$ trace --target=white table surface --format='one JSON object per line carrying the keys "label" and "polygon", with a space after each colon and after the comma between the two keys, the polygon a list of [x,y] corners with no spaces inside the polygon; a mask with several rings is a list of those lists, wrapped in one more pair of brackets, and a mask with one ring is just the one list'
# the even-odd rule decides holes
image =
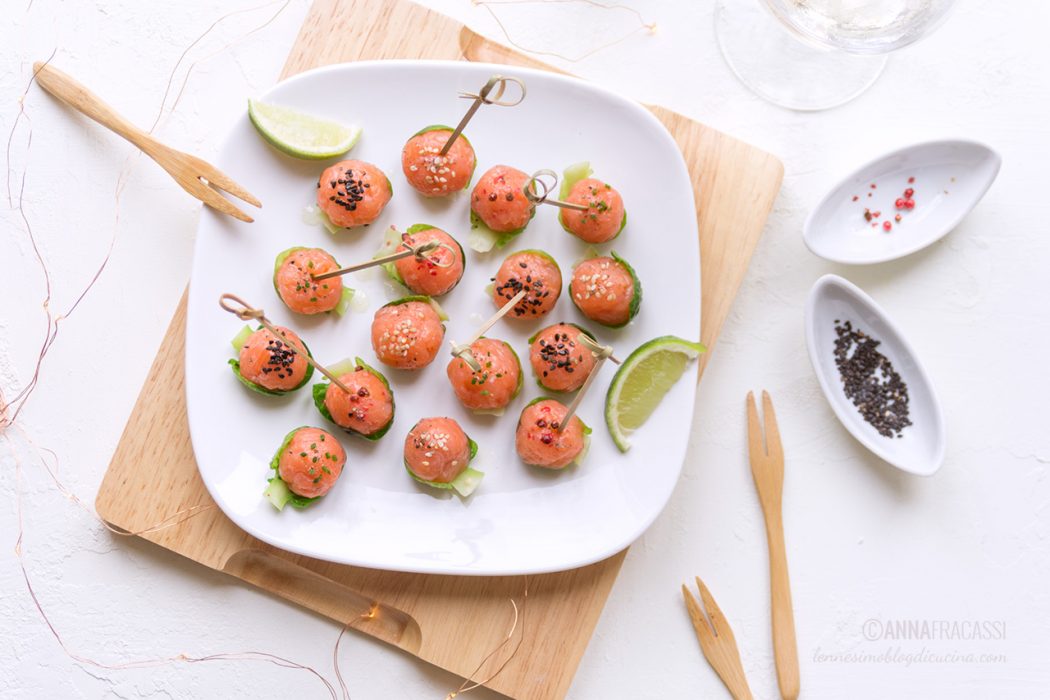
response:
{"label": "white table surface", "polygon": [[[677,586],[701,573],[733,625],[755,697],[778,698],[771,652],[766,555],[762,519],[747,464],[743,398],[748,390],[767,388],[776,399],[787,460],[784,505],[804,696],[814,698],[1029,698],[1050,696],[1050,498],[1046,347],[1050,339],[1050,237],[1047,232],[1050,143],[1050,4],[964,1],[937,35],[894,56],[878,85],[849,106],[820,114],[796,114],[766,104],[746,91],[725,67],[714,42],[710,2],[633,2],[657,28],[568,67],[584,76],[647,102],[664,104],[779,154],[787,165],[783,189],[700,388],[691,448],[678,489],[659,520],[632,548],[572,686],[571,698],[675,698],[728,696],[698,651]],[[24,555],[39,600],[71,652],[108,664],[158,657],[261,649],[314,666],[334,681],[331,658],[337,625],[143,542],[113,537],[52,487],[19,428],[5,433],[0,488],[0,695],[6,698],[323,697],[323,687],[307,674],[254,662],[178,664],[140,670],[106,670],[73,661],[63,653],[30,600],[14,551],[17,526],[15,459],[23,463]],[[21,431],[57,455],[64,484],[90,504],[187,278],[199,206],[142,157],[125,189],[112,259],[91,294],[61,328],[35,393],[18,420]],[[813,280],[832,270],[860,284],[889,310],[922,356],[944,403],[950,443],[944,468],[929,480],[903,475],[866,453],[838,424],[819,391],[804,348],[801,306]],[[799,232],[808,208],[837,176],[879,152],[903,143],[941,136],[968,136],[994,145],[1005,156],[1001,175],[978,209],[947,239],[902,261],[856,270],[824,262],[806,251]],[[141,125],[153,122],[170,70],[184,48],[225,11],[255,3],[11,0],[0,28],[0,125],[8,133],[32,63],[58,47],[56,62]],[[13,178],[28,165],[24,205],[52,274],[54,309],[65,310],[94,273],[115,229],[114,186],[131,148],[33,89],[25,103],[35,133],[27,155],[23,123],[10,150]],[[195,66],[178,106],[156,130],[169,143],[207,157],[246,99],[273,83],[308,6],[305,0],[294,0],[275,21],[227,51],[215,53],[278,9],[274,4],[228,19],[186,55]],[[9,397],[28,380],[42,335],[44,283],[20,219],[0,188],[0,386]],[[348,635],[340,662],[354,698],[443,698],[459,679],[363,636]],[[528,46],[572,52],[602,43],[600,32],[630,29],[632,16],[581,5],[496,9],[515,38]],[[952,639],[970,627],[937,627],[933,639],[886,639],[889,621],[1003,622],[1006,639]],[[426,2],[495,38],[500,31],[486,11],[464,0]]]}

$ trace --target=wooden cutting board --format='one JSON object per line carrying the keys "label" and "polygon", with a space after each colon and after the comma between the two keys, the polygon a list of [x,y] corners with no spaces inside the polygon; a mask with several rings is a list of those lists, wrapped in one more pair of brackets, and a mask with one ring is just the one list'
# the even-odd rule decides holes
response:
{"label": "wooden cutting board", "polygon": [[[186,312],[185,295],[175,314],[98,493],[95,507],[106,521],[211,568],[225,572],[384,641],[461,676],[488,677],[510,653],[498,653],[479,670],[477,665],[504,639],[514,615],[508,599],[521,597],[527,581],[522,577],[462,577],[396,573],[331,564],[280,551],[245,534],[213,506],[174,526],[152,529],[174,513],[195,505],[213,503],[199,476],[190,442],[186,413],[183,364]],[[678,141],[688,164],[696,194],[702,261],[702,342],[713,348],[780,186],[784,167],[775,157],[668,110],[651,108]],[[324,64],[357,60],[393,58],[462,59],[550,68],[480,37],[458,23],[405,0],[315,0],[290,54],[282,78]],[[515,698],[531,699],[564,698],[627,551],[582,569],[528,578],[528,601],[521,650],[488,686]],[[710,352],[700,361],[700,373],[711,357]]]}

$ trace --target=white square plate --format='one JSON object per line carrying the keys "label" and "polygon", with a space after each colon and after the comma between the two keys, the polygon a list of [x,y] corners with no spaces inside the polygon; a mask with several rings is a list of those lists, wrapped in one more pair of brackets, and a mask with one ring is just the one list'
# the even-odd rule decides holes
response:
{"label": "white square plate", "polygon": [[[646,340],[669,333],[694,341],[699,333],[700,299],[698,235],[690,178],[675,142],[656,118],[638,104],[582,81],[546,72],[462,62],[383,61],[336,65],[298,75],[274,87],[262,99],[364,127],[363,137],[347,157],[376,163],[392,180],[394,196],[379,220],[369,227],[334,235],[303,220],[304,208],[313,202],[318,174],[329,162],[295,160],[274,150],[256,133],[245,114],[224,140],[216,164],[265,203],[251,225],[203,210],[196,243],[188,309],[186,385],[190,432],[202,479],[217,503],[240,528],[277,547],[316,558],[372,568],[444,574],[505,575],[563,570],[596,562],[630,545],[658,515],[675,487],[687,446],[696,387],[692,372],[676,384],[624,455],[615,448],[603,421],[604,394],[616,368],[608,362],[578,412],[594,430],[584,464],[556,473],[524,465],[516,456],[513,437],[520,410],[541,392],[528,366],[527,338],[541,327],[562,320],[583,324],[624,357]],[[590,160],[596,175],[622,192],[629,217],[623,235],[600,251],[615,250],[636,268],[645,292],[639,315],[625,329],[607,330],[582,317],[564,293],[553,313],[539,321],[501,323],[487,335],[509,341],[523,360],[524,388],[502,417],[475,416],[458,404],[444,372],[450,356],[443,352],[428,368],[416,373],[383,368],[374,357],[369,336],[373,313],[384,302],[407,294],[375,269],[343,278],[367,300],[367,309],[318,318],[293,315],[276,296],[271,279],[275,255],[290,246],[323,247],[344,266],[372,258],[388,225],[433,224],[457,238],[467,251],[467,268],[462,282],[440,302],[450,316],[445,340],[464,340],[496,309],[483,290],[506,254],[521,248],[544,248],[560,262],[565,284],[588,247],[561,229],[554,207],[542,206],[524,233],[504,249],[481,255],[467,248],[469,193],[438,201],[426,201],[405,183],[399,157],[405,140],[426,124],[456,124],[469,102],[456,97],[460,91],[476,92],[495,72],[518,76],[528,84],[527,98],[518,107],[483,106],[466,131],[479,158],[476,177],[495,164],[509,164],[528,172]],[[318,360],[327,365],[357,355],[381,369],[391,381],[398,410],[391,431],[376,444],[345,435],[318,415],[307,388],[281,398],[258,395],[241,386],[230,371],[231,339],[244,324],[218,308],[218,297],[229,291],[266,310],[268,318],[301,334]],[[278,512],[262,497],[271,458],[287,431],[304,424],[323,427],[339,437],[348,451],[348,464],[332,492],[308,509]],[[417,485],[402,467],[403,437],[420,417],[453,416],[481,448],[472,466],[487,474],[476,493],[467,501]]]}

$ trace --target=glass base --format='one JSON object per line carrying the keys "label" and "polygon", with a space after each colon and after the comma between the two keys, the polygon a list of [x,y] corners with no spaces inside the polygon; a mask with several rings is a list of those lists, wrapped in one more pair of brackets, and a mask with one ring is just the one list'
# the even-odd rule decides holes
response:
{"label": "glass base", "polygon": [[762,0],[719,0],[715,9],[715,30],[720,49],[728,65],[744,85],[763,98],[773,103],[793,110],[806,111],[824,110],[847,103],[866,91],[880,75],[887,61],[887,56],[858,55],[812,45],[793,34],[762,5]]}

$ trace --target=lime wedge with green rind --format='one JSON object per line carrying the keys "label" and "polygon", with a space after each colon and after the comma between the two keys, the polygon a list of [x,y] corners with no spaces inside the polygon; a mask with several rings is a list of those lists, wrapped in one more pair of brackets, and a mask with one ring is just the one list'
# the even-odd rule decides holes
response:
{"label": "lime wedge with green rind", "polygon": [[689,363],[707,350],[702,344],[688,341],[674,336],[662,336],[646,342],[631,353],[621,366],[614,377],[607,394],[605,412],[606,422],[614,442],[621,452],[626,452],[630,447],[628,436],[644,424],[670,389],[683,375]]}
{"label": "lime wedge with green rind", "polygon": [[288,155],[302,159],[319,160],[330,158],[344,154],[356,144],[362,132],[360,127],[342,124],[283,106],[249,99],[248,114],[251,122],[267,142]]}

